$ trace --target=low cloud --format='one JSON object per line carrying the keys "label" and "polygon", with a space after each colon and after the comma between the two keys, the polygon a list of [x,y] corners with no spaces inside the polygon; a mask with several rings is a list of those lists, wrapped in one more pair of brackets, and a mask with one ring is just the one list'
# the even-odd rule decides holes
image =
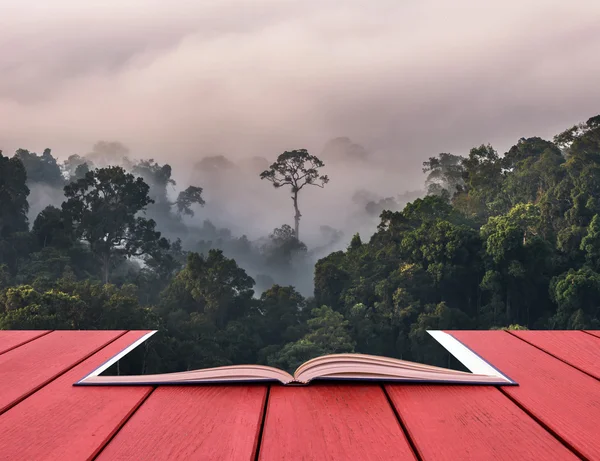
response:
{"label": "low cloud", "polygon": [[[281,151],[305,147],[318,155],[328,140],[344,135],[365,148],[370,157],[368,164],[339,164],[328,172],[332,180],[326,191],[316,190],[302,196],[304,222],[317,233],[319,224],[335,226],[341,221],[331,210],[350,217],[352,192],[366,188],[385,198],[421,187],[420,165],[425,158],[443,151],[465,154],[474,145],[491,142],[502,152],[523,135],[550,137],[558,131],[600,112],[600,59],[600,4],[595,0],[454,1],[274,0],[151,1],[147,0],[76,2],[72,0],[55,0],[45,4],[32,0],[0,0],[0,148],[9,154],[19,146],[40,152],[46,146],[62,159],[73,153],[86,154],[97,140],[117,140],[129,147],[133,158],[151,158],[170,163],[183,182],[194,183],[202,178],[190,168],[203,157],[222,154],[237,161],[256,156],[273,160]],[[235,225],[242,229],[246,222],[267,227],[291,221],[292,210],[286,192],[271,190],[256,177],[256,190],[238,184],[222,185],[238,197],[220,212],[224,221],[233,221],[244,212],[250,214]],[[274,197],[267,205],[255,197]],[[244,206],[251,193],[253,207]]]}

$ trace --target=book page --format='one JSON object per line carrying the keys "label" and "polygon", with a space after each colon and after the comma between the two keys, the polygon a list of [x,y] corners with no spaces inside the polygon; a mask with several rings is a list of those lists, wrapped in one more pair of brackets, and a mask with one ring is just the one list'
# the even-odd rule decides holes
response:
{"label": "book page", "polygon": [[158,384],[192,383],[243,382],[268,381],[278,381],[284,384],[291,382],[293,378],[290,374],[276,368],[258,365],[236,365],[232,366],[228,366],[182,372],[159,374],[144,375],[98,376],[89,376],[77,384]]}
{"label": "book page", "polygon": [[411,368],[436,372],[445,373],[455,371],[461,373],[466,373],[454,370],[397,359],[387,357],[353,353],[346,354],[332,354],[315,358],[308,361],[303,364],[295,371],[294,376],[297,376],[305,371],[305,370],[326,364],[339,363],[343,362],[360,364],[379,364],[387,366],[406,368]]}
{"label": "book page", "polygon": [[388,380],[410,380],[448,382],[492,382],[496,383],[504,381],[499,378],[481,375],[411,362],[383,357],[358,354],[337,354],[314,359],[303,364],[296,370],[295,379],[300,382],[306,383],[313,379],[319,378],[326,379],[365,379]]}

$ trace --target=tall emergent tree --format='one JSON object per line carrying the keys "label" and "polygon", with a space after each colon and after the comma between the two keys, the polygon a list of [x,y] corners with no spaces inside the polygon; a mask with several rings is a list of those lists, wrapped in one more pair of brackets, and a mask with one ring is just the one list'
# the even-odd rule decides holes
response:
{"label": "tall emergent tree", "polygon": [[147,205],[154,202],[148,196],[149,187],[141,178],[125,172],[121,167],[113,166],[88,172],[85,177],[66,186],[64,190],[67,200],[62,206],[65,215],[72,226],[75,237],[88,242],[92,251],[101,262],[104,283],[108,283],[110,266],[114,257],[126,257],[150,255],[161,249],[169,248],[168,240],[161,238],[160,232],[155,231],[155,221],[138,216],[138,213],[145,211]]}
{"label": "tall emergent tree", "polygon": [[323,188],[329,181],[328,175],[319,175],[319,169],[324,167],[324,163],[317,157],[308,153],[306,149],[287,151],[278,156],[276,162],[271,165],[268,170],[263,171],[260,175],[260,179],[266,179],[272,182],[275,188],[283,187],[287,185],[291,186],[292,197],[295,213],[294,219],[295,223],[295,237],[299,240],[299,225],[301,214],[298,205],[298,194],[303,187],[307,185],[315,186]]}

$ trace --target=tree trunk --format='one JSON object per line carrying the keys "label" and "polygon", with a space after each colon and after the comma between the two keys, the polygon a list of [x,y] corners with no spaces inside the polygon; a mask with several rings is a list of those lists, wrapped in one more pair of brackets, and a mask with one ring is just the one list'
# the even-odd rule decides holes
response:
{"label": "tree trunk", "polygon": [[507,321],[510,325],[511,321],[511,305],[510,290],[508,286],[506,288],[506,313]]}
{"label": "tree trunk", "polygon": [[104,284],[108,284],[109,276],[109,266],[110,256],[109,254],[105,254],[102,259],[103,265],[103,274]]}
{"label": "tree trunk", "polygon": [[295,228],[295,236],[299,241],[299,224],[301,216],[301,214],[298,207],[298,191],[295,191],[293,196],[292,197],[294,206],[295,214],[294,218]]}

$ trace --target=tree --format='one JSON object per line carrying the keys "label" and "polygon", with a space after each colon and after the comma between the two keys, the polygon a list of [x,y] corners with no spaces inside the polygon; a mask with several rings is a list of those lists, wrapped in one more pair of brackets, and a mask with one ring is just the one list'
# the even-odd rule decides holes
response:
{"label": "tree", "polygon": [[94,168],[93,163],[88,159],[77,154],[73,154],[68,157],[63,163],[61,168],[63,175],[67,177],[69,182],[73,182],[83,178],[85,174]]}
{"label": "tree", "polygon": [[244,314],[254,293],[252,289],[255,281],[232,259],[226,258],[221,250],[210,250],[206,257],[197,253],[189,253],[186,267],[177,275],[176,279],[182,282],[192,297],[195,303],[190,307],[195,311],[205,314],[220,328],[224,327],[229,320],[233,320]]}
{"label": "tree", "polygon": [[141,306],[135,296],[135,291],[131,285],[118,288],[113,285],[87,281],[77,282],[67,276],[56,281],[50,289],[42,290],[26,285],[14,286],[0,292],[0,328],[17,329],[144,329],[156,327],[156,319],[148,309]]}
{"label": "tree", "polygon": [[438,157],[430,157],[428,161],[423,162],[423,173],[428,173],[426,184],[428,190],[428,194],[433,195],[441,195],[445,191],[450,199],[458,189],[464,187],[464,169],[463,165],[464,157],[447,153],[440,153]]}
{"label": "tree", "polygon": [[40,293],[30,286],[25,285],[9,288],[0,295],[0,329],[82,329],[82,319],[85,314],[86,306],[79,298],[59,291],[51,290],[44,293]]}
{"label": "tree", "polygon": [[154,202],[154,205],[167,205],[168,209],[167,189],[168,185],[175,186],[176,182],[171,178],[172,170],[171,166],[167,164],[161,166],[152,159],[147,160],[142,160],[135,164],[133,166],[131,171],[134,175],[142,177],[145,183],[149,185],[150,189],[149,194]]}
{"label": "tree", "polygon": [[484,220],[494,212],[495,202],[503,179],[501,159],[491,145],[482,145],[478,147],[471,149],[468,157],[462,161],[464,186],[462,193],[457,194],[454,198],[453,203],[456,206],[465,214]]}
{"label": "tree", "polygon": [[[544,292],[547,286],[551,269],[549,256],[550,246],[540,233],[541,219],[539,206],[531,204],[521,204],[512,208],[507,214],[491,217],[486,225],[482,226],[481,231],[488,270],[482,281],[482,287],[498,296],[505,308],[505,317],[503,323],[529,323],[536,319],[545,308],[543,300],[547,299]],[[497,324],[501,319],[494,314],[492,324]]]}
{"label": "tree", "polygon": [[9,158],[2,155],[2,151],[0,151],[0,238],[5,238],[16,232],[26,231],[28,227],[28,223],[27,214],[29,210],[29,205],[27,199],[30,192],[26,184],[27,176],[25,168],[21,160],[17,157]]}
{"label": "tree", "polygon": [[260,333],[265,343],[271,345],[277,345],[281,346],[285,343],[297,340],[301,336],[303,331],[301,319],[306,303],[305,299],[291,286],[284,287],[278,285],[274,285],[262,293],[258,307],[260,323]]}
{"label": "tree", "polygon": [[585,252],[586,261],[593,270],[600,271],[600,217],[597,213],[593,218],[587,230],[587,234],[581,241],[580,249]]}
{"label": "tree", "polygon": [[365,206],[365,211],[371,216],[375,217],[379,217],[383,211],[390,211],[394,212],[402,209],[402,206],[392,197],[387,197],[374,201],[369,201]]}
{"label": "tree", "polygon": [[231,259],[225,257],[221,250],[210,250],[207,256],[189,252],[186,267],[175,276],[161,295],[157,313],[163,321],[167,344],[166,349],[161,352],[164,356],[162,360],[169,363],[168,369],[175,371],[211,366],[228,365],[239,360],[254,361],[261,342],[258,337],[260,320],[251,314],[257,314],[254,308],[257,300],[253,299],[253,279]]}
{"label": "tree", "polygon": [[298,240],[293,229],[289,225],[285,224],[278,228],[274,229],[273,233],[269,235],[269,241],[262,249],[267,264],[281,269],[285,270],[290,268],[294,259],[301,255],[305,255],[307,251],[306,245]]}
{"label": "tree", "polygon": [[21,258],[29,251],[28,220],[27,216],[29,209],[28,198],[30,191],[26,183],[27,178],[25,169],[21,161],[16,157],[10,158],[4,157],[0,150],[0,266],[5,265],[13,276],[16,272]]}
{"label": "tree", "polygon": [[417,321],[411,326],[411,330],[409,336],[413,359],[422,362],[435,364],[439,366],[448,366],[449,355],[447,351],[443,349],[433,342],[426,330],[440,330],[467,329],[471,328],[472,324],[471,320],[465,313],[458,309],[449,308],[444,302],[436,305],[430,305],[426,306],[425,311],[419,314]]}
{"label": "tree", "polygon": [[573,269],[553,279],[550,285],[550,294],[557,307],[556,313],[550,320],[550,327],[556,329],[596,329],[600,327],[600,275],[589,268],[583,268],[577,270]]}
{"label": "tree", "polygon": [[169,247],[169,243],[155,229],[155,222],[138,216],[152,200],[148,196],[148,185],[140,178],[136,178],[120,167],[109,167],[88,172],[83,179],[65,186],[65,194],[67,201],[63,203],[62,208],[65,217],[73,227],[75,237],[88,242],[91,250],[101,262],[104,283],[108,283],[111,263],[115,257],[141,257]]}
{"label": "tree", "polygon": [[312,317],[307,321],[308,331],[299,341],[286,344],[280,351],[269,358],[269,364],[292,371],[306,361],[320,355],[349,352],[353,352],[355,344],[349,332],[349,322],[339,313],[327,306],[312,309]]}
{"label": "tree", "polygon": [[29,183],[43,183],[55,187],[63,187],[64,181],[60,168],[56,160],[52,155],[50,149],[45,149],[42,155],[38,156],[37,154],[24,149],[18,149],[14,156],[21,160],[27,172],[27,179]]}
{"label": "tree", "polygon": [[183,214],[188,215],[194,217],[194,212],[191,208],[192,204],[197,204],[201,206],[205,206],[205,202],[202,196],[203,189],[199,187],[193,186],[189,186],[188,188],[180,192],[175,203],[179,214]]}
{"label": "tree", "polygon": [[35,220],[31,231],[40,247],[44,248],[48,246],[63,247],[69,247],[72,243],[71,230],[65,220],[61,210],[53,206],[48,206],[38,214]]}
{"label": "tree", "polygon": [[351,250],[355,250],[361,247],[362,245],[362,241],[359,233],[355,233],[357,234],[354,234],[349,245],[348,249]]}
{"label": "tree", "polygon": [[554,137],[555,144],[565,151],[568,156],[578,153],[590,152],[600,153],[600,114],[589,119],[584,123],[578,124]]}
{"label": "tree", "polygon": [[298,195],[301,189],[305,186],[315,186],[323,188],[329,181],[328,175],[319,175],[319,169],[324,167],[324,163],[317,157],[308,153],[304,148],[299,150],[287,151],[278,156],[276,162],[271,165],[269,169],[264,171],[260,174],[260,178],[272,182],[274,187],[277,188],[288,185],[291,187],[292,197],[295,213],[294,217],[295,227],[295,236],[299,239],[299,225],[301,214],[298,205]]}
{"label": "tree", "polygon": [[565,160],[559,148],[554,144],[537,137],[522,139],[507,152],[501,160],[502,166],[504,170],[505,178],[501,187],[502,191],[499,198],[503,212],[518,204],[531,202],[544,204],[547,200],[547,193],[564,177],[565,171],[561,166]]}
{"label": "tree", "polygon": [[316,302],[320,305],[326,304],[338,311],[342,307],[339,305],[344,303],[342,295],[344,291],[352,282],[352,275],[343,267],[346,260],[346,256],[343,252],[339,251],[331,254],[321,259],[316,263],[314,271],[314,293]]}

